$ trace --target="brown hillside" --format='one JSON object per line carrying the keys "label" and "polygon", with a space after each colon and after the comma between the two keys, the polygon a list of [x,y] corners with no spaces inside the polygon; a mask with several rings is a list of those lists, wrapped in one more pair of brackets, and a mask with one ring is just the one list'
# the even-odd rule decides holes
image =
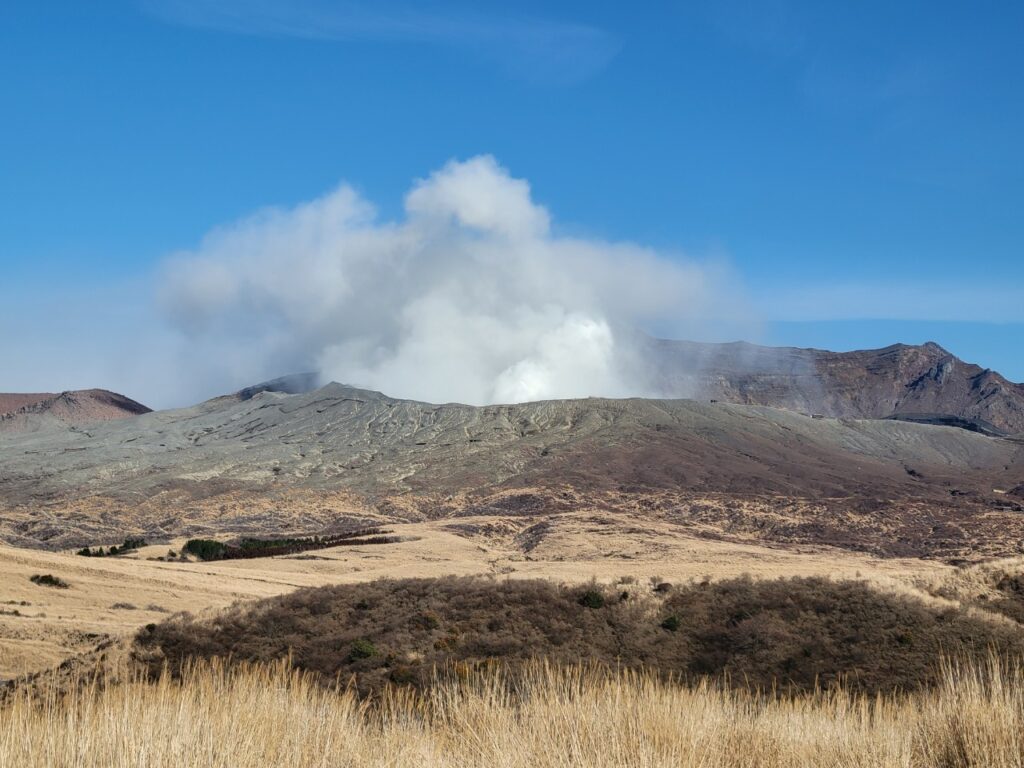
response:
{"label": "brown hillside", "polygon": [[992,433],[1013,434],[1024,432],[1024,385],[1012,383],[996,372],[961,360],[933,342],[918,346],[897,344],[882,349],[842,352],[809,349],[764,347],[745,343],[715,344],[660,340],[646,340],[646,356],[652,372],[652,386],[661,396],[706,398],[738,403],[769,406],[839,418],[900,418],[961,426]]}
{"label": "brown hillside", "polygon": [[0,432],[32,432],[54,426],[79,426],[148,413],[151,409],[122,395],[102,389],[77,390],[55,394],[46,393],[28,394],[0,394]]}

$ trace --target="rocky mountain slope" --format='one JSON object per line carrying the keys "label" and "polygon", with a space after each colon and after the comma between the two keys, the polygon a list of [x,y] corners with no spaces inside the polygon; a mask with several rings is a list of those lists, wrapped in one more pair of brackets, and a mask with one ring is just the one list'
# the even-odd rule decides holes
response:
{"label": "rocky mountain slope", "polygon": [[951,424],[994,434],[1024,434],[1024,385],[1010,382],[996,372],[963,362],[933,342],[919,346],[895,345],[881,349],[840,353],[811,349],[764,347],[741,342],[730,344],[710,344],[648,339],[644,344],[644,359],[652,373],[652,389],[666,397],[696,397],[739,403],[763,405],[840,418],[897,418]]}
{"label": "rocky mountain slope", "polygon": [[76,390],[57,394],[47,393],[25,394],[0,394],[0,433],[31,432],[55,427],[62,428],[75,427],[148,413],[151,409],[122,395],[102,389]]}
{"label": "rocky mountain slope", "polygon": [[93,425],[88,430],[48,431],[6,436],[0,444],[0,537],[14,544],[68,545],[139,530],[152,537],[213,528],[220,531],[319,530],[342,521],[409,520],[484,514],[545,519],[568,510],[603,509],[671,519],[701,535],[812,542],[906,553],[911,551],[960,552],[994,526],[1018,543],[1024,539],[1024,518],[1019,504],[1004,492],[1024,482],[1024,445],[959,429],[881,420],[817,419],[781,409],[690,400],[587,399],[482,407],[423,404],[334,384],[306,393],[259,392],[248,398],[221,398],[190,408]]}

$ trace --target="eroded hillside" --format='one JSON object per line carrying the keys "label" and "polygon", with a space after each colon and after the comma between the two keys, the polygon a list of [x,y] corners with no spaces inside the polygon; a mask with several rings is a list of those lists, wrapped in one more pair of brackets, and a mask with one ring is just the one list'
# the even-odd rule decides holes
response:
{"label": "eroded hillside", "polygon": [[159,538],[218,526],[225,532],[327,529],[342,522],[426,519],[488,513],[543,518],[563,511],[593,509],[670,518],[705,535],[830,544],[891,554],[955,557],[1015,553],[1024,533],[1020,502],[1004,492],[1024,481],[1023,446],[959,429],[897,422],[823,419],[771,408],[683,400],[591,399],[480,407],[418,403],[334,384],[303,394],[260,392],[248,399],[222,398],[183,410],[160,412],[72,431],[47,431],[6,437],[0,449],[0,536],[16,545],[73,546],[136,532]]}
{"label": "eroded hillside", "polygon": [[833,417],[882,419],[895,417],[942,422],[955,418],[961,426],[996,434],[1024,434],[1024,386],[1009,381],[997,372],[964,362],[934,342],[916,346],[897,344],[882,349],[836,352],[813,349],[765,347],[746,343],[716,344],[647,339],[643,345],[645,362],[652,372],[652,390],[666,396],[689,396],[776,407]]}

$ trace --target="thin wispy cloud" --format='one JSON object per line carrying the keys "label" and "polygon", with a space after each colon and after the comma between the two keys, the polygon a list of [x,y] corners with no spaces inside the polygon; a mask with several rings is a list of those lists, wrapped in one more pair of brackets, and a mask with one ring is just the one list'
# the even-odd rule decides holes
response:
{"label": "thin wispy cloud", "polygon": [[[874,136],[883,137],[905,125],[913,126],[932,100],[937,99],[942,64],[910,48],[893,48],[880,45],[873,39],[857,39],[850,25],[841,22],[842,14],[831,17],[816,12],[816,6],[794,0],[722,0],[708,5],[711,24],[731,45],[787,64],[794,78],[794,86],[808,103],[821,110],[844,119],[863,114],[874,119]],[[858,49],[874,44],[879,48],[868,61],[855,55]],[[861,14],[860,8],[850,14]]]}
{"label": "thin wispy cloud", "polygon": [[603,69],[617,53],[621,44],[612,34],[598,27],[550,19],[486,14],[468,8],[423,10],[392,2],[329,2],[322,0],[143,0],[143,8],[165,22],[234,34],[299,38],[342,42],[357,41],[404,42],[448,46],[493,61],[514,76],[565,85],[585,79]]}

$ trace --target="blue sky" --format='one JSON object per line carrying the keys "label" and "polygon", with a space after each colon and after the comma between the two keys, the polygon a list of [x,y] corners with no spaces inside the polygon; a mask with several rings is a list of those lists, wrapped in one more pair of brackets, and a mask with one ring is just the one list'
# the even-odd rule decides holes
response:
{"label": "blue sky", "polygon": [[126,327],[168,334],[148,312],[152,284],[168,254],[195,247],[208,231],[270,205],[290,206],[322,196],[344,179],[376,205],[383,220],[399,217],[409,184],[455,159],[490,153],[550,211],[559,233],[631,243],[728,265],[759,318],[754,341],[844,349],[933,339],[970,360],[1024,381],[1024,4],[1007,2],[692,2],[629,4],[619,2],[425,3],[241,0],[107,0],[96,2],[12,2],[0,14],[0,336],[16,376],[0,368],[0,390],[48,383],[47,389],[77,385],[82,372],[38,369],[27,342],[60,351],[60,342],[87,326],[113,344]]}

